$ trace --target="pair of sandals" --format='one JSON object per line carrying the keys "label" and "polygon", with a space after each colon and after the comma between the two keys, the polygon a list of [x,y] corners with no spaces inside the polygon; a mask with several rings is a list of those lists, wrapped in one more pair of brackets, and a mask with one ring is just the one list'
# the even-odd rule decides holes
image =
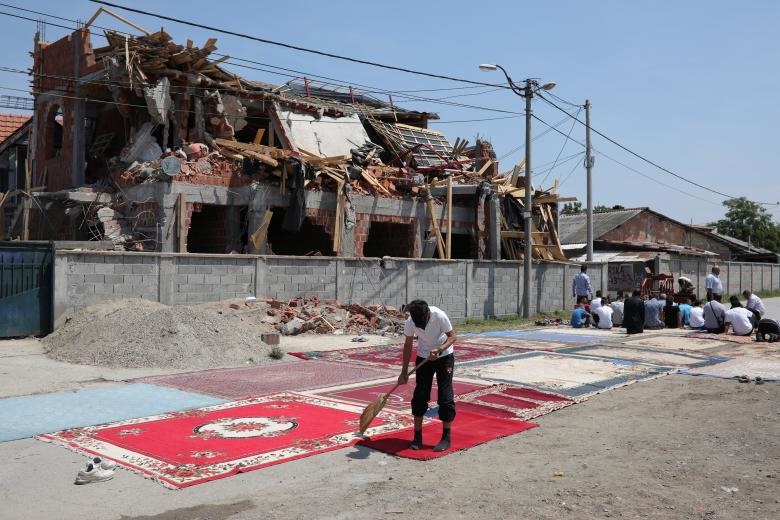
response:
{"label": "pair of sandals", "polygon": [[[734,377],[741,383],[750,383],[751,381],[750,377],[746,375],[743,375]],[[757,385],[764,384],[764,379],[759,376],[755,376],[754,380]]]}

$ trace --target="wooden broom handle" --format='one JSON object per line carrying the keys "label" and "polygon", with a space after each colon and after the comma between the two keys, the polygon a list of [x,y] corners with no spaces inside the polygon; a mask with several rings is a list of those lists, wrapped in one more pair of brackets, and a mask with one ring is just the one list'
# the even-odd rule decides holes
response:
{"label": "wooden broom handle", "polygon": [[[415,366],[412,370],[407,373],[407,383],[408,381],[408,377],[414,374],[417,370],[428,362],[429,358],[427,356],[422,362]],[[393,393],[400,385],[401,384],[397,384],[388,392],[387,393],[388,395]]]}

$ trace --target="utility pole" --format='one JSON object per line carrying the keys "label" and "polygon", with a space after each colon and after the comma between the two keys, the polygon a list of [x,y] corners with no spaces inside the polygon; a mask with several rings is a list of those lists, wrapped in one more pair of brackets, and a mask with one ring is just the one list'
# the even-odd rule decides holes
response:
{"label": "utility pole", "polygon": [[587,242],[586,259],[589,263],[593,261],[593,212],[592,189],[592,169],[594,161],[592,156],[590,132],[590,102],[586,98],[585,105],[586,129],[586,151],[585,164],[587,175]]}
{"label": "utility pole", "polygon": [[524,206],[523,210],[525,238],[523,294],[523,316],[527,318],[531,317],[531,290],[532,268],[532,241],[533,231],[532,208],[532,186],[531,153],[531,133],[532,99],[536,82],[530,79],[526,79],[525,84],[524,95],[526,104],[525,109],[525,183]]}

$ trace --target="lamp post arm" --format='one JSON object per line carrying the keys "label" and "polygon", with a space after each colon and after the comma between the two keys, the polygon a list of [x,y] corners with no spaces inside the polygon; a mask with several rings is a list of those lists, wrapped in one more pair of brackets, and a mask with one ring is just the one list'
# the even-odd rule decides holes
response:
{"label": "lamp post arm", "polygon": [[525,95],[524,91],[517,86],[513,81],[506,70],[500,65],[496,64],[496,67],[501,70],[504,74],[512,91],[516,94],[524,97]]}

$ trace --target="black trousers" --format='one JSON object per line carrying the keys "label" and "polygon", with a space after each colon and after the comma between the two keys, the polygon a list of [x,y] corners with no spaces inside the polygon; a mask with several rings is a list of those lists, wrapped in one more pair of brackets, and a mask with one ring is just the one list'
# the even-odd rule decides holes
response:
{"label": "black trousers", "polygon": [[[439,419],[444,422],[449,422],[453,420],[456,414],[453,389],[454,353],[428,362],[416,371],[416,384],[411,404],[413,416],[424,416],[428,409],[434,374],[436,378],[438,390],[437,402],[439,407],[438,411]],[[426,359],[418,356],[415,363],[417,365]]]}

